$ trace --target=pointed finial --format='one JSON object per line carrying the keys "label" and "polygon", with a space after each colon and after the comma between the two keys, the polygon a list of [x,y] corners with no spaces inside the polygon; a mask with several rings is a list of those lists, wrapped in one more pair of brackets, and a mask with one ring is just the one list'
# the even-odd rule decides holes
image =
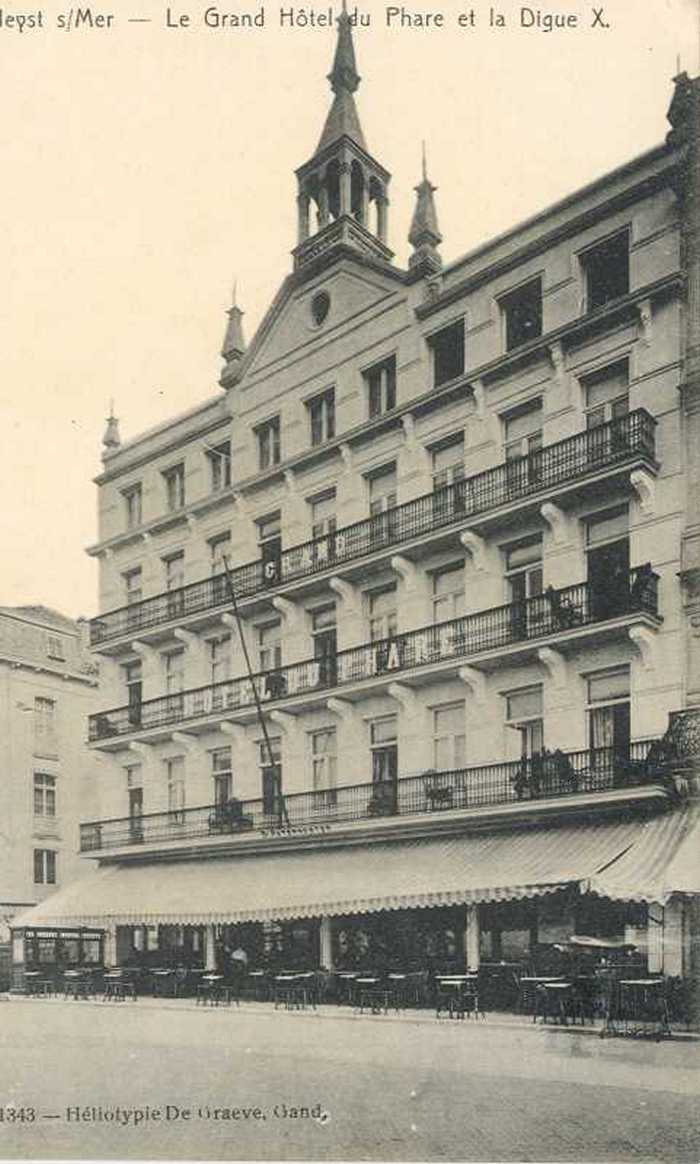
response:
{"label": "pointed finial", "polygon": [[442,261],[437,249],[442,239],[438,226],[436,209],[433,195],[436,190],[427,176],[427,163],[425,142],[422,142],[422,181],[415,188],[417,199],[408,239],[414,249],[409,261],[409,268],[424,267],[428,270],[437,270],[441,267]]}
{"label": "pointed finial", "polygon": [[343,0],[341,12],[337,20],[338,36],[335,54],[331,72],[328,76],[333,92],[337,94],[342,92],[352,94],[357,88],[360,82],[360,77],[357,72],[350,18],[348,14],[346,0]]}
{"label": "pointed finial", "polygon": [[107,450],[117,448],[121,445],[121,440],[119,430],[119,420],[114,414],[114,401],[112,397],[109,403],[109,413],[104,434],[102,440],[103,447]]}
{"label": "pointed finial", "polygon": [[243,334],[242,323],[243,313],[237,304],[237,279],[233,283],[232,303],[227,313],[228,320],[221,354],[227,364],[239,360],[245,351],[246,346]]}

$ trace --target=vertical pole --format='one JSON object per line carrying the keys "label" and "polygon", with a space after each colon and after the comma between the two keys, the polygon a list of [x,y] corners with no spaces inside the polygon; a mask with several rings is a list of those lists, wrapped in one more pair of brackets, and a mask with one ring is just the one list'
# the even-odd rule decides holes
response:
{"label": "vertical pole", "polygon": [[465,953],[466,969],[472,971],[478,970],[480,963],[480,924],[477,904],[466,905],[465,918]]}
{"label": "vertical pole", "polygon": [[215,928],[213,924],[208,924],[205,928],[205,967],[207,971],[212,971],[216,970],[216,956],[215,933]]}
{"label": "vertical pole", "polygon": [[106,966],[115,966],[117,962],[116,937],[116,927],[113,926],[106,929],[104,937],[104,961]]}
{"label": "vertical pole", "polygon": [[333,937],[332,924],[332,918],[323,915],[320,919],[320,963],[323,968],[331,972],[334,970],[332,935]]}

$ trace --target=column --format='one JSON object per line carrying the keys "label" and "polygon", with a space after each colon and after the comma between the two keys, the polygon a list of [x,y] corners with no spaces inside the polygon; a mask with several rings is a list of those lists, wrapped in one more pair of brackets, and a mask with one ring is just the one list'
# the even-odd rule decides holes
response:
{"label": "column", "polygon": [[328,225],[329,217],[329,209],[328,190],[324,180],[319,189],[318,200],[318,224],[320,229]]}
{"label": "column", "polygon": [[105,966],[109,967],[113,967],[117,965],[117,942],[116,927],[112,926],[105,929],[104,944],[104,958]]}
{"label": "column", "polygon": [[465,953],[466,969],[471,971],[478,970],[480,963],[480,926],[478,905],[466,905],[465,918]]}
{"label": "column", "polygon": [[309,196],[305,193],[300,193],[297,198],[298,216],[298,239],[299,243],[304,242],[309,236]]}
{"label": "column", "polygon": [[214,925],[208,924],[205,928],[205,967],[207,971],[216,971],[216,954],[215,931]]}
{"label": "column", "polygon": [[333,957],[332,934],[332,918],[323,916],[320,920],[319,932],[320,940],[320,966],[330,972],[334,970]]}
{"label": "column", "polygon": [[663,929],[662,933],[663,943],[662,965],[663,973],[668,976],[682,976],[687,973],[686,958],[684,958],[684,904],[681,898],[674,896],[668,902],[663,912]]}
{"label": "column", "polygon": [[340,215],[351,215],[351,168],[349,163],[343,162],[340,166]]}
{"label": "column", "polygon": [[378,196],[377,201],[377,217],[378,237],[382,243],[386,243],[387,237],[387,216],[388,200],[384,194]]}

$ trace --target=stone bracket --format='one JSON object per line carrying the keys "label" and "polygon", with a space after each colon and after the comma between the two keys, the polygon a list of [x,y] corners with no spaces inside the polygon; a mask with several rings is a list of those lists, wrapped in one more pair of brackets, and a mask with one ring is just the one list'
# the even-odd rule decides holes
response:
{"label": "stone bracket", "polygon": [[190,733],[179,731],[173,731],[171,734],[171,740],[175,743],[185,746],[189,751],[197,746],[197,737]]}
{"label": "stone bracket", "polygon": [[296,716],[288,712],[284,712],[279,710],[272,710],[269,714],[271,720],[279,726],[286,732],[292,732],[298,727]]}
{"label": "stone bracket", "polygon": [[545,522],[549,525],[555,542],[559,544],[565,543],[570,540],[571,532],[571,521],[568,515],[558,506],[551,502],[545,502],[540,507],[540,513]]}
{"label": "stone bracket", "polygon": [[400,703],[404,711],[410,714],[414,714],[417,704],[417,699],[416,694],[411,688],[404,684],[400,683],[391,683],[388,688],[388,695]]}
{"label": "stone bracket", "polygon": [[485,388],[482,380],[479,377],[471,382],[471,387],[475,405],[475,416],[482,421],[486,416],[486,397]]}
{"label": "stone bracket", "polygon": [[556,380],[560,385],[564,385],[566,381],[565,356],[561,342],[557,341],[549,345],[548,352],[550,360]]}
{"label": "stone bracket", "polygon": [[655,507],[655,500],[656,484],[654,476],[646,470],[642,469],[636,469],[631,472],[630,477],[630,482],[634,490],[638,497],[640,506],[642,513],[648,516],[654,513]]}
{"label": "stone bracket", "polygon": [[293,469],[286,469],[284,472],[284,478],[287,489],[290,494],[296,494],[297,490],[297,485],[295,475]]}
{"label": "stone bracket", "polygon": [[629,638],[637,649],[640,655],[643,669],[647,671],[652,668],[654,660],[654,651],[656,640],[656,635],[650,628],[643,626],[633,626],[628,629]]}
{"label": "stone bracket", "polygon": [[330,589],[339,596],[341,600],[347,607],[349,612],[353,612],[360,613],[361,609],[360,595],[358,589],[351,583],[337,576],[333,576],[329,580],[328,584]]}
{"label": "stone bracket", "polygon": [[567,679],[567,665],[566,658],[558,651],[550,647],[540,647],[537,652],[538,658],[540,662],[547,670],[551,679],[556,686],[562,687],[566,685]]}
{"label": "stone bracket", "polygon": [[135,640],[130,643],[131,650],[145,660],[151,660],[155,658],[156,652],[152,647],[138,640]]}
{"label": "stone bracket", "polygon": [[241,746],[246,741],[246,730],[244,726],[240,724],[236,724],[228,721],[225,721],[219,724],[219,729],[223,734],[228,736],[235,742],[237,746]]}
{"label": "stone bracket", "polygon": [[642,342],[645,347],[649,347],[652,341],[653,325],[653,313],[651,299],[644,299],[636,305],[639,318]]}
{"label": "stone bracket", "polygon": [[353,469],[353,453],[349,444],[345,442],[339,446],[342,461],[346,472],[351,472]]}
{"label": "stone bracket", "polygon": [[464,548],[472,557],[475,570],[482,571],[486,569],[486,557],[488,549],[487,543],[483,537],[471,530],[463,530],[459,535],[460,542]]}
{"label": "stone bracket", "polygon": [[464,666],[459,669],[458,674],[460,680],[471,689],[473,695],[477,702],[481,702],[485,701],[486,695],[486,678],[483,672],[472,666]]}
{"label": "stone bracket", "polygon": [[353,719],[355,711],[353,703],[347,700],[335,697],[330,697],[326,702],[327,709],[341,718],[347,723]]}
{"label": "stone bracket", "polygon": [[182,628],[178,627],[173,630],[174,638],[176,638],[188,647],[188,649],[195,650],[201,647],[202,643],[198,636],[192,632]]}
{"label": "stone bracket", "polygon": [[151,744],[139,741],[130,741],[128,745],[128,749],[136,754],[141,756],[144,758],[149,758],[152,751],[153,745]]}
{"label": "stone bracket", "polygon": [[405,557],[401,555],[393,555],[390,561],[391,568],[401,577],[404,582],[410,585],[416,580],[418,573],[415,564]]}

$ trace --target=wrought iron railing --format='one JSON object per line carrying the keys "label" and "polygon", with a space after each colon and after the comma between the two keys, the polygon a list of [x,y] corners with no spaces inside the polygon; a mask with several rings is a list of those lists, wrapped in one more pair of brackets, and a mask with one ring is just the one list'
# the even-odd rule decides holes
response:
{"label": "wrought iron railing", "polygon": [[362,783],[323,790],[289,794],[284,797],[286,815],[270,811],[271,804],[260,798],[209,805],[86,823],[80,825],[80,851],[93,852],[110,847],[147,844],[212,836],[273,832],[299,829],[323,832],[323,826],[359,820],[511,804],[553,797],[567,797],[647,784],[655,779],[652,748],[656,741],[644,740],[632,743],[625,749],[602,748],[571,752],[546,752],[529,759],[447,771],[430,771],[389,782]]}
{"label": "wrought iron railing", "polygon": [[[309,576],[345,562],[395,545],[435,530],[457,524],[501,506],[581,478],[594,471],[640,456],[653,460],[655,452],[655,419],[642,408],[628,415],[580,433],[521,458],[514,459],[382,513],[344,527],[331,534],[285,549],[267,576],[260,560],[233,569],[232,580],[239,600],[256,594],[270,586]],[[225,576],[217,575],[103,614],[90,622],[91,644],[96,645],[125,634],[137,635],[139,631],[230,603]]]}
{"label": "wrought iron railing", "polygon": [[551,587],[540,595],[339,652],[334,656],[307,660],[248,678],[240,677],[101,712],[89,717],[89,740],[95,741],[234,711],[254,704],[253,681],[262,702],[270,703],[311,692],[330,689],[379,676],[390,676],[405,670],[469,656],[534,639],[539,639],[632,613],[658,614],[658,577],[648,564],[633,569],[622,586],[597,589],[587,582],[557,590]]}

